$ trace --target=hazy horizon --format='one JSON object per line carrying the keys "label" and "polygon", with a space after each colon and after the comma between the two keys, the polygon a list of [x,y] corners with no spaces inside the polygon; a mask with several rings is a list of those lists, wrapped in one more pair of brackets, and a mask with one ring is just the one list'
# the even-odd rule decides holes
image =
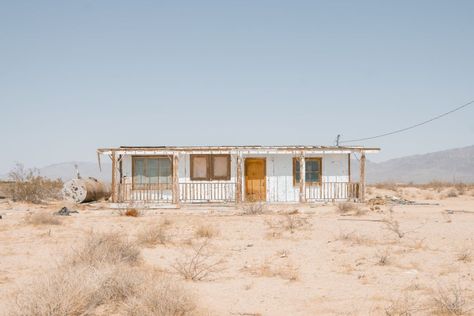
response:
{"label": "hazy horizon", "polygon": [[[474,1],[409,1],[385,2],[374,1],[342,2],[325,1],[193,2],[104,1],[52,2],[0,2],[0,97],[1,117],[0,132],[4,149],[0,164],[0,174],[6,174],[18,161],[29,167],[40,167],[67,161],[96,161],[96,148],[126,145],[286,145],[290,144],[333,145],[337,134],[342,134],[342,140],[370,136],[405,127],[450,110],[474,98],[474,24],[472,20]],[[459,112],[409,132],[357,144],[383,148],[380,154],[370,155],[369,160],[377,161],[474,145],[474,105]]]}

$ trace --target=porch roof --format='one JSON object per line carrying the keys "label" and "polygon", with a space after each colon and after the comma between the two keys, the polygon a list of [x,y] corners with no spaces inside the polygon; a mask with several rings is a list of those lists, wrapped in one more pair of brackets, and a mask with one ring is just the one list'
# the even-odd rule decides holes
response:
{"label": "porch roof", "polygon": [[349,147],[343,146],[326,146],[304,145],[283,145],[273,146],[251,145],[242,145],[238,146],[121,146],[117,148],[100,148],[97,150],[98,154],[111,154],[115,151],[115,154],[128,154],[137,155],[141,154],[146,155],[158,154],[169,155],[179,153],[199,153],[203,154],[207,153],[254,154],[298,154],[305,153],[309,154],[354,153],[376,153],[380,151],[380,148],[373,147],[353,146]]}

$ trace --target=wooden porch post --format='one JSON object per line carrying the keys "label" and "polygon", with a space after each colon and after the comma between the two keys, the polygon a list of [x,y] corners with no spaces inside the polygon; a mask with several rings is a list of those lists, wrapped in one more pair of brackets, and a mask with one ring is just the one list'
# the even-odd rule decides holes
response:
{"label": "wooden porch post", "polygon": [[305,187],[305,158],[303,154],[302,153],[299,159],[300,171],[300,176],[299,187],[300,191],[299,196],[299,201],[300,203],[304,203],[306,202]]}
{"label": "wooden porch post", "polygon": [[172,173],[173,177],[172,178],[173,183],[172,186],[172,196],[173,204],[179,205],[180,201],[179,179],[179,159],[177,154],[175,154],[174,156],[173,154]]}
{"label": "wooden porch post", "polygon": [[361,156],[360,163],[360,183],[359,190],[360,190],[359,194],[359,198],[361,202],[365,202],[365,180],[366,182],[365,175],[365,171],[366,157],[364,152],[363,151]]}
{"label": "wooden porch post", "polygon": [[238,153],[236,164],[237,162],[236,183],[236,203],[241,203],[242,201],[242,157]]}
{"label": "wooden porch post", "polygon": [[112,181],[111,185],[112,193],[111,191],[112,202],[115,203],[117,202],[116,195],[116,155],[115,151],[112,151],[112,158],[111,156],[112,162]]}

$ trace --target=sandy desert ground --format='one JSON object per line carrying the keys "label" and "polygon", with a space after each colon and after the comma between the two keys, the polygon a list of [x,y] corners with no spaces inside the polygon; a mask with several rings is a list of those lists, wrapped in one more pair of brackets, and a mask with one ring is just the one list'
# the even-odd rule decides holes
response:
{"label": "sandy desert ground", "polygon": [[[265,206],[263,214],[251,215],[245,214],[260,209],[249,206],[184,207],[180,209],[143,210],[138,217],[121,216],[120,212],[107,208],[107,203],[94,203],[76,206],[57,202],[45,204],[16,203],[6,200],[0,201],[0,289],[0,314],[28,315],[27,305],[36,300],[48,300],[53,296],[59,300],[73,300],[81,294],[68,284],[66,288],[74,294],[63,294],[48,278],[60,274],[66,261],[74,256],[97,236],[111,233],[124,237],[125,242],[138,251],[130,269],[154,271],[167,280],[189,299],[191,308],[167,314],[231,315],[471,315],[474,307],[474,189],[459,195],[444,189],[399,188],[395,191],[370,187],[369,197],[390,195],[435,205],[403,205],[393,202],[370,209],[368,204],[352,205],[328,204]],[[132,314],[126,294],[89,306],[86,315]],[[65,205],[79,212],[70,216],[48,216]],[[191,274],[193,258],[198,263],[194,270],[203,273],[197,276]]]}

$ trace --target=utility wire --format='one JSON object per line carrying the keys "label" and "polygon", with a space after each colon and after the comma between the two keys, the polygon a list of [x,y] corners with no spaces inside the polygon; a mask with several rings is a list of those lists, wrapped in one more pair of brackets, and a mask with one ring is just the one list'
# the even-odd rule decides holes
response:
{"label": "utility wire", "polygon": [[339,142],[341,143],[349,143],[368,140],[379,138],[399,133],[421,126],[436,120],[453,113],[458,111],[471,105],[474,104],[474,100],[457,107],[456,108],[452,110],[439,115],[422,122],[418,123],[414,125],[410,126],[400,129],[375,136],[357,139],[355,139],[344,141]]}

